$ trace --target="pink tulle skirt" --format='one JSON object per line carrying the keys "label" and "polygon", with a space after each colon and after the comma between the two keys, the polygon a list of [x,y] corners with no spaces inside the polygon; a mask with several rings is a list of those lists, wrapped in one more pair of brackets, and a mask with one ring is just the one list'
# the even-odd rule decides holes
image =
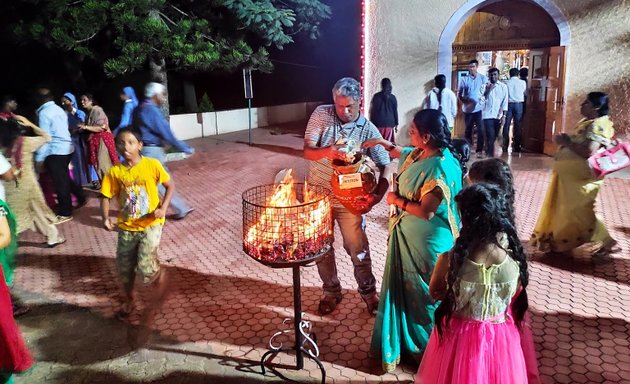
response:
{"label": "pink tulle skirt", "polygon": [[432,332],[415,380],[415,384],[528,384],[527,366],[521,341],[521,335],[511,316],[507,315],[505,322],[499,323],[452,317],[449,323],[449,327],[444,331],[443,340],[439,339],[437,329]]}

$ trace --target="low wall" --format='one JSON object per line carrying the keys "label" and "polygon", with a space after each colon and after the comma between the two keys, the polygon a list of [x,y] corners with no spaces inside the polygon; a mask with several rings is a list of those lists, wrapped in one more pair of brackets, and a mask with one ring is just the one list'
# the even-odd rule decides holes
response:
{"label": "low wall", "polygon": [[[233,110],[201,113],[170,115],[170,121],[171,127],[176,137],[182,140],[185,140],[222,134],[243,130],[247,130],[249,126],[249,121],[248,109],[239,109]],[[306,102],[302,103],[289,104],[256,108],[252,108],[251,119],[252,117],[252,128],[258,128],[272,125],[304,120],[308,118],[314,109],[322,103],[319,102]]]}

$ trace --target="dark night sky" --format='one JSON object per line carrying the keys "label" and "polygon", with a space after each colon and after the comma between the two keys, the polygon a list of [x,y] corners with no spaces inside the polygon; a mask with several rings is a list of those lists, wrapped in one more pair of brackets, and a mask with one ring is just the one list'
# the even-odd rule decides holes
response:
{"label": "dark night sky", "polygon": [[[281,51],[269,49],[275,68],[272,74],[253,73],[254,106],[274,105],[304,101],[329,101],[331,88],[335,81],[344,76],[352,76],[358,79],[360,75],[360,40],[361,6],[360,0],[323,0],[332,7],[332,18],[323,22],[320,28],[321,36],[315,41],[303,36],[296,36],[296,42],[287,46]],[[18,112],[27,115],[32,114],[34,106],[29,105],[29,96],[37,85],[49,85],[58,96],[68,90],[78,93],[87,91],[93,93],[113,121],[116,122],[121,107],[118,95],[121,88],[126,85],[133,85],[139,94],[148,78],[146,72],[114,79],[105,79],[98,65],[83,66],[88,90],[69,90],[69,80],[65,74],[62,53],[50,53],[38,46],[7,47],[4,43],[3,58],[0,62],[0,70],[4,74],[0,94],[15,94],[22,107]],[[169,88],[171,92],[172,112],[182,111],[181,89],[178,85],[178,80],[186,76],[193,80],[198,98],[206,92],[217,110],[244,108],[247,104],[243,96],[242,72],[233,73],[216,72],[191,75],[174,73],[169,76]]]}
{"label": "dark night sky", "polygon": [[[327,101],[331,98],[330,91],[335,81],[344,76],[352,76],[358,79],[360,75],[360,60],[361,12],[359,0],[327,0],[332,8],[332,18],[324,22],[320,29],[322,33],[319,39],[311,40],[303,36],[282,51],[272,50],[271,53],[275,69],[272,74],[254,73],[253,78],[254,98],[253,102],[254,106],[274,105],[302,101]],[[209,96],[217,109],[229,109],[246,105],[243,95],[243,87],[242,72],[230,75],[212,74],[195,76],[195,84],[199,95],[203,94],[203,90],[207,90]]]}

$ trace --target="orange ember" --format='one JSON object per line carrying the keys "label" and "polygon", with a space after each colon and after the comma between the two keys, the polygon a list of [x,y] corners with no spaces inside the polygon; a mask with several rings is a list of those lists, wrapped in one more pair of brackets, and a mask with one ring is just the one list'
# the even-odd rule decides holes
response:
{"label": "orange ember", "polygon": [[293,177],[292,170],[287,170],[280,181],[273,186],[273,191],[266,202],[261,202],[263,206],[257,220],[245,232],[244,248],[247,253],[255,258],[269,262],[283,262],[299,260],[315,256],[332,242],[332,231],[330,213],[331,212],[329,199],[325,196],[318,195],[315,191],[311,190],[306,183],[302,184],[302,193],[298,195],[298,186]]}

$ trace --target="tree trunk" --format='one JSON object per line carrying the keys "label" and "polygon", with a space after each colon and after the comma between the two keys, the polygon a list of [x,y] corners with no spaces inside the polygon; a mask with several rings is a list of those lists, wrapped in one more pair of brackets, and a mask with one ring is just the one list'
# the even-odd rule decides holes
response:
{"label": "tree trunk", "polygon": [[188,113],[189,112],[197,112],[199,108],[198,109],[198,104],[194,84],[188,79],[183,80],[184,94],[184,105]]}
{"label": "tree trunk", "polygon": [[160,107],[160,108],[168,120],[169,114],[168,85],[168,77],[166,67],[165,58],[151,58],[149,62],[150,72],[152,81],[154,81],[163,84],[166,88],[166,95],[164,103]]}
{"label": "tree trunk", "polygon": [[[69,76],[72,88],[71,89],[77,90],[82,92],[87,91],[87,83],[83,75],[82,68],[84,57],[72,55],[68,55],[63,61],[64,66],[66,70],[67,75]],[[77,98],[81,95],[75,95]]]}

